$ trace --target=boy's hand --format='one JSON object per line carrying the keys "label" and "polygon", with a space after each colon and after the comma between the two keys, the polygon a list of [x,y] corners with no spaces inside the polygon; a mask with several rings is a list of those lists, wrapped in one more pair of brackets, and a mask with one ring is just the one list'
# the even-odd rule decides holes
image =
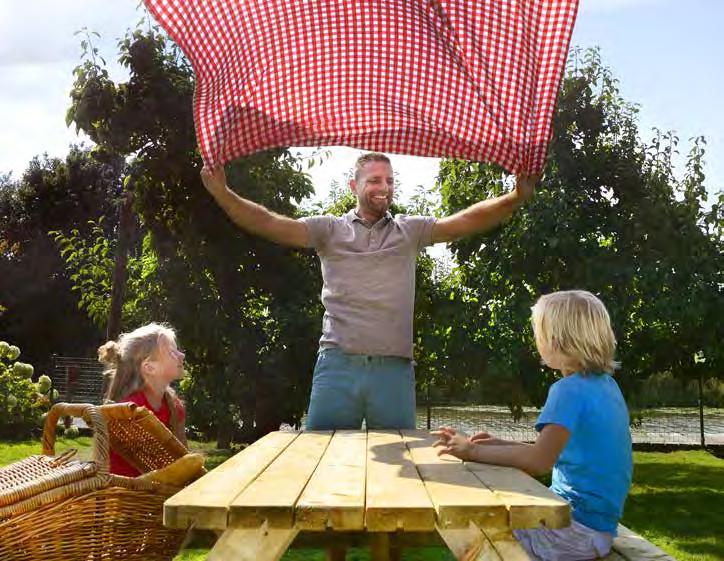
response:
{"label": "boy's hand", "polygon": [[212,168],[204,166],[200,173],[201,178],[204,185],[211,195],[215,197],[223,192],[227,188],[224,168],[221,164]]}
{"label": "boy's hand", "polygon": [[441,438],[432,445],[440,448],[437,453],[438,455],[447,454],[452,455],[462,460],[473,460],[472,453],[476,445],[464,434],[452,434],[440,431]]}
{"label": "boy's hand", "polygon": [[469,438],[467,434],[462,431],[458,431],[451,427],[443,426],[432,432],[430,434],[437,436],[444,437],[450,437],[457,434],[464,436],[465,438]]}
{"label": "boy's hand", "polygon": [[470,442],[477,444],[491,444],[495,442],[499,442],[499,440],[487,432],[479,432],[469,436],[462,431],[458,431],[451,427],[441,427],[436,430],[431,432],[431,434],[442,437],[451,437],[454,435],[458,434],[470,440]]}

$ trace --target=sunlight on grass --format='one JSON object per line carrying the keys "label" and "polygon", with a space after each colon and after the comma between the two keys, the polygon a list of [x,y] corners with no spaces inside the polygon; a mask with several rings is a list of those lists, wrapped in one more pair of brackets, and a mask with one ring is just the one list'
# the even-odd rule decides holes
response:
{"label": "sunlight on grass", "polygon": [[667,453],[635,453],[634,483],[628,498],[622,523],[645,537],[680,561],[718,561],[724,558],[724,534],[721,530],[724,526],[724,460],[702,451],[688,451]]}
{"label": "sunlight on grass", "polygon": [[[35,440],[26,440],[14,442],[4,442],[0,443],[0,466],[8,464],[25,458],[32,455],[36,455],[41,453],[41,446],[40,439]],[[87,459],[91,457],[92,438],[82,436],[74,439],[67,439],[63,437],[59,437],[56,441],[55,451],[58,454],[73,447],[78,451],[77,458],[82,459]]]}

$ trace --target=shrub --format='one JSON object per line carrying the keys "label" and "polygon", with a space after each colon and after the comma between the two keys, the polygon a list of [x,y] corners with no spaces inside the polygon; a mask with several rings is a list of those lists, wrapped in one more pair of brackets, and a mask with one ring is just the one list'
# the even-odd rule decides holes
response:
{"label": "shrub", "polygon": [[20,355],[20,348],[0,340],[0,437],[7,438],[28,438],[40,424],[43,415],[51,406],[53,398],[50,380],[47,376],[41,376],[37,384],[32,381],[34,370],[32,365],[15,361]]}

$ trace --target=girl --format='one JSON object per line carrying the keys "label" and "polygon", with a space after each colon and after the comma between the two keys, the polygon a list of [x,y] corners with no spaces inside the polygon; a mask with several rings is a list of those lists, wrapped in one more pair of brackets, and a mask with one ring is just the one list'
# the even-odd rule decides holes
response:
{"label": "girl", "polygon": [[[105,374],[111,377],[105,401],[118,402],[131,402],[145,407],[156,415],[175,435],[185,445],[185,412],[182,404],[170,386],[171,382],[180,378],[183,372],[184,353],[177,348],[175,332],[165,325],[150,323],[131,332],[121,335],[118,341],[109,341],[98,349],[99,361],[106,366]],[[111,450],[110,457],[110,470],[113,474],[135,477],[141,474],[120,456]]]}
{"label": "girl", "polygon": [[534,444],[498,440],[483,432],[470,438],[449,428],[442,428],[434,433],[441,437],[435,446],[443,446],[438,454],[450,454],[465,460],[516,467],[536,476],[553,468],[551,489],[571,504],[572,526],[554,530],[543,528],[514,531],[515,537],[533,558],[548,561],[577,561],[603,557],[609,553],[631,480],[632,462],[628,411],[619,387],[611,376],[618,365],[613,359],[616,343],[608,314],[602,302],[589,292],[575,290],[543,295],[531,310],[536,346],[544,364],[560,372],[563,377],[550,387],[547,399],[535,426],[538,436]]}

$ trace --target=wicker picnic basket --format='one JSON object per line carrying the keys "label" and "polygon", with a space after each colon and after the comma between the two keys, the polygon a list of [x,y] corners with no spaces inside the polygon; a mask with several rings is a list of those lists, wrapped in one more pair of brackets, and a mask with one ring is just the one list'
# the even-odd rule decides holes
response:
{"label": "wicker picnic basket", "polygon": [[[57,404],[50,410],[44,426],[42,455],[32,456],[0,469],[0,561],[86,561],[93,560],[154,561],[169,560],[176,556],[186,532],[164,528],[162,521],[163,502],[202,473],[197,469],[192,473],[174,475],[179,480],[170,485],[151,480],[118,476],[109,473],[109,448],[113,449],[143,473],[164,468],[187,454],[187,449],[151,412],[134,404],[125,403],[100,406],[85,404]],[[90,461],[73,460],[74,451],[54,456],[55,431],[58,419],[65,416],[81,417],[94,430],[93,457]]]}

